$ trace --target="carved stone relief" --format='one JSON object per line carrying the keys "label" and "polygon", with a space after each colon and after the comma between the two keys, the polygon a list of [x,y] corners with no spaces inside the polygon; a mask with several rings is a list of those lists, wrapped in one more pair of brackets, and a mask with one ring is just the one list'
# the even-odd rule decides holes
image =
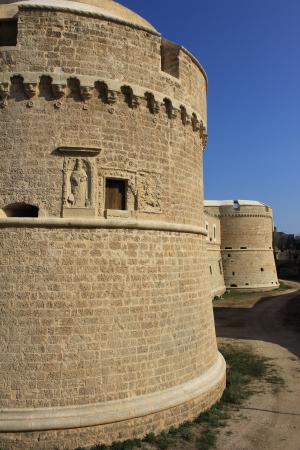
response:
{"label": "carved stone relief", "polygon": [[88,216],[95,215],[94,202],[94,174],[92,162],[88,158],[72,157],[65,158],[63,171],[64,175],[63,209],[64,216]]}
{"label": "carved stone relief", "polygon": [[143,212],[156,213],[161,213],[161,181],[160,174],[156,173],[152,173],[140,172],[138,176],[138,209]]}
{"label": "carved stone relief", "polygon": [[1,101],[0,103],[0,107],[3,108],[7,106],[7,102],[8,96],[9,98],[11,84],[9,80],[8,82],[0,82],[0,97]]}

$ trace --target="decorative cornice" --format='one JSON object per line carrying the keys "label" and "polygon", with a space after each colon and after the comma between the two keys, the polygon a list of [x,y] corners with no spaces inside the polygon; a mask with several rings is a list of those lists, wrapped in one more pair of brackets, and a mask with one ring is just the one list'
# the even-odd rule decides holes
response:
{"label": "decorative cornice", "polygon": [[215,213],[209,212],[205,209],[204,208],[204,213],[209,216],[211,217],[215,217],[216,218],[221,219],[225,217],[230,217],[234,218],[239,217],[256,217],[273,219],[273,216],[269,214],[264,214],[244,213],[237,213],[237,212],[233,214]]}
{"label": "decorative cornice", "polygon": [[92,148],[72,147],[60,147],[56,150],[60,153],[64,155],[81,155],[90,156],[96,156],[100,154],[101,150],[100,148]]}
{"label": "decorative cornice", "polygon": [[124,82],[116,80],[99,80],[94,77],[79,76],[71,74],[57,73],[43,73],[25,72],[23,73],[0,73],[0,97],[1,101],[0,105],[3,109],[8,106],[8,99],[12,97],[11,83],[14,78],[19,78],[23,85],[24,93],[27,99],[26,107],[34,107],[34,100],[38,97],[41,81],[45,78],[49,80],[48,85],[52,96],[52,100],[56,100],[52,105],[57,109],[63,107],[63,102],[73,93],[77,91],[77,98],[83,102],[82,109],[88,109],[88,103],[93,97],[97,98],[110,105],[117,103],[122,95],[124,100],[130,108],[137,109],[144,101],[151,114],[158,114],[162,111],[165,112],[169,120],[174,120],[179,118],[184,126],[192,126],[193,131],[200,134],[203,150],[206,146],[207,142],[207,128],[199,114],[192,110],[190,106],[183,104],[176,100],[165,96],[161,93],[147,89],[137,85],[126,85]]}
{"label": "decorative cornice", "polygon": [[217,358],[213,365],[203,374],[197,378],[180,385],[166,390],[132,398],[112,401],[103,403],[75,406],[47,408],[23,409],[2,409],[0,412],[0,432],[22,432],[61,429],[78,428],[108,424],[146,416],[170,409],[204,395],[224,380],[226,369],[226,364],[222,355],[218,353]]}

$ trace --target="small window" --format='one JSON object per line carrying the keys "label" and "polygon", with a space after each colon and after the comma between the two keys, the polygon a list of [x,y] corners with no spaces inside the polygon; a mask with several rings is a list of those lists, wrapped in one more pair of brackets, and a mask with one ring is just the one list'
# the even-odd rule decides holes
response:
{"label": "small window", "polygon": [[264,268],[259,269],[261,270],[262,273],[264,270]]}
{"label": "small window", "polygon": [[17,21],[15,20],[0,20],[0,46],[16,46],[17,44]]}
{"label": "small window", "polygon": [[125,210],[127,209],[126,199],[127,195],[127,180],[117,179],[106,179],[106,196],[105,207],[106,209]]}
{"label": "small window", "polygon": [[212,266],[209,266],[210,270],[210,274],[212,275]]}
{"label": "small window", "polygon": [[233,200],[233,209],[238,210],[240,209],[240,206],[238,200]]}
{"label": "small window", "polygon": [[39,213],[39,208],[36,206],[28,204],[22,203],[15,203],[17,204],[12,204],[5,207],[3,210],[7,217],[38,217]]}
{"label": "small window", "polygon": [[243,246],[245,247],[240,247],[240,249],[247,249],[247,247]]}
{"label": "small window", "polygon": [[232,247],[225,247],[225,249],[232,249]]}
{"label": "small window", "polygon": [[230,287],[237,287],[237,285],[235,284],[231,284]]}
{"label": "small window", "polygon": [[207,222],[205,222],[205,229],[207,233],[206,240],[209,240],[209,226]]}
{"label": "small window", "polygon": [[222,263],[220,259],[218,263],[219,263],[219,266],[220,274],[222,274]]}
{"label": "small window", "polygon": [[231,257],[231,254],[228,254],[228,257]]}
{"label": "small window", "polygon": [[213,225],[213,239],[216,240],[216,225]]}
{"label": "small window", "polygon": [[161,70],[166,73],[174,77],[179,78],[179,53],[180,47],[172,42],[164,39],[162,39],[161,52]]}
{"label": "small window", "polygon": [[232,275],[235,276],[235,272],[232,272]]}

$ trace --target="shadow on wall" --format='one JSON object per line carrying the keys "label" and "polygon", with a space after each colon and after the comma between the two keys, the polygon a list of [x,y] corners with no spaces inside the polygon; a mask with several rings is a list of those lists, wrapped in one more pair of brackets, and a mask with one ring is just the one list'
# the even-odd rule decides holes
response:
{"label": "shadow on wall", "polygon": [[286,348],[291,352],[300,357],[300,348],[299,344],[300,336],[300,289],[295,293],[263,298],[251,308],[214,308],[214,313],[217,337],[251,340],[259,340],[274,343]]}
{"label": "shadow on wall", "polygon": [[38,217],[39,215],[39,209],[37,206],[24,203],[15,203],[5,207],[1,210],[0,211],[0,217],[4,218],[7,217]]}

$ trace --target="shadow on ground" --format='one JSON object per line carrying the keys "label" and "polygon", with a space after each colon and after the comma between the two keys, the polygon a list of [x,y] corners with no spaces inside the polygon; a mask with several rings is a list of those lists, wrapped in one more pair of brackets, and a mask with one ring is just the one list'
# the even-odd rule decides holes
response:
{"label": "shadow on ground", "polygon": [[296,292],[270,297],[264,297],[251,308],[244,308],[218,307],[214,309],[217,336],[226,338],[258,340],[275,343],[285,348],[300,358],[300,284],[294,283],[299,288]]}

